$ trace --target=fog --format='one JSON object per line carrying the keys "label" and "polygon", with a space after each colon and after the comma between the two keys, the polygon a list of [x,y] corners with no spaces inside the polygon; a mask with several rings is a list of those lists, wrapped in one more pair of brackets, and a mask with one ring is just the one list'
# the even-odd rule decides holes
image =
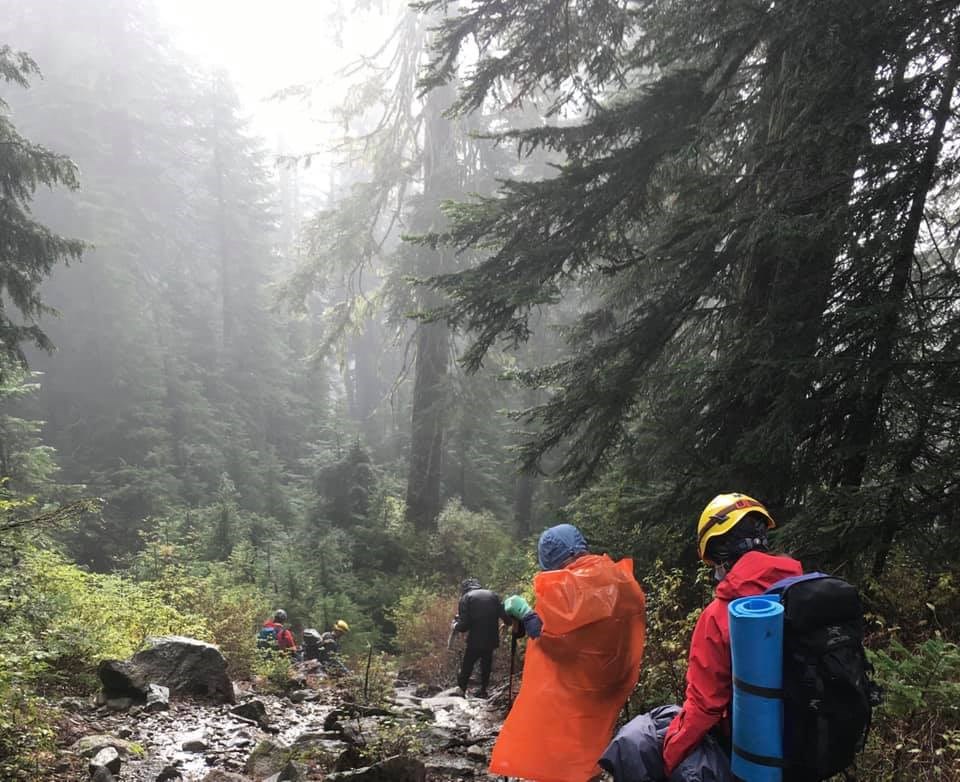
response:
{"label": "fog", "polygon": [[[804,565],[856,577],[876,588],[886,629],[907,615],[958,604],[956,487],[960,484],[960,143],[960,0],[870,0],[710,3],[693,0],[353,0],[0,0],[0,512],[37,536],[0,549],[15,573],[19,548],[140,583],[191,585],[237,596],[251,614],[268,602],[319,627],[344,614],[362,639],[391,650],[400,632],[394,610],[448,597],[467,575],[528,595],[538,533],[559,521],[579,524],[593,548],[630,556],[671,592],[658,597],[676,636],[701,602],[695,527],[706,502],[720,492],[746,492],[772,511],[783,548],[803,552]],[[928,583],[902,617],[882,589]],[[675,636],[660,662],[675,675],[687,639]]]}

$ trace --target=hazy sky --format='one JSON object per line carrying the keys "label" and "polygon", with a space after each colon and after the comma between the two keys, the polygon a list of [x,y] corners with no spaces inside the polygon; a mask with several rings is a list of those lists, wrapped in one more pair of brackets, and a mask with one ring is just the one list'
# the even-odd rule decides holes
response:
{"label": "hazy sky", "polygon": [[[375,50],[390,28],[393,16],[372,12],[359,15],[342,13],[341,7],[352,3],[348,0],[156,0],[160,11],[179,45],[205,66],[225,68],[235,82],[254,122],[254,129],[274,148],[282,142],[289,152],[301,152],[323,140],[326,130],[323,126],[327,107],[339,102],[338,70],[361,54]],[[318,82],[311,103],[266,101],[269,96],[288,86]],[[397,6],[390,2],[383,2],[384,7]]]}

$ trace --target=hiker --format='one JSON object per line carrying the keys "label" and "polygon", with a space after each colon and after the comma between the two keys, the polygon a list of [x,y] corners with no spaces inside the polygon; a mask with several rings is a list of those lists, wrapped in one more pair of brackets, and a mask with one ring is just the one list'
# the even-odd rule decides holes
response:
{"label": "hiker", "polygon": [[331,630],[324,633],[320,636],[320,642],[322,650],[320,658],[324,659],[332,657],[340,652],[340,640],[342,636],[350,631],[348,623],[344,619],[339,619],[334,624]]}
{"label": "hiker", "polygon": [[341,649],[340,638],[351,630],[348,624],[344,619],[338,619],[330,630],[320,635],[318,641],[317,658],[328,672],[343,673],[349,673],[349,670],[340,659],[339,654]]}
{"label": "hiker", "polygon": [[480,698],[487,698],[494,650],[499,646],[500,623],[508,620],[498,595],[482,586],[478,579],[469,578],[461,582],[461,594],[457,616],[452,623],[452,631],[467,634],[466,645],[457,681],[460,696],[466,697],[466,690],[476,662],[480,662],[480,685],[474,694]]}
{"label": "hiker", "polygon": [[496,775],[563,782],[583,782],[601,773],[597,762],[612,736],[617,717],[638,680],[645,637],[645,596],[633,573],[632,559],[615,562],[605,554],[590,554],[582,532],[571,524],[560,524],[545,531],[538,541],[538,560],[542,571],[534,577],[535,611],[521,595],[511,595],[504,603],[505,612],[520,623],[528,638],[520,690],[500,732],[491,757],[490,771]]}
{"label": "hiker", "polygon": [[781,579],[802,575],[801,563],[789,557],[769,554],[767,531],[777,526],[769,512],[759,501],[740,493],[717,495],[706,507],[700,516],[697,532],[697,546],[700,559],[713,566],[716,583],[714,600],[704,609],[694,629],[690,647],[685,701],[679,714],[674,717],[665,734],[662,752],[667,777],[711,732],[728,748],[730,737],[730,710],[733,692],[728,606],[736,598],[762,594]]}
{"label": "hiker", "polygon": [[276,649],[295,656],[297,652],[297,646],[296,641],[291,631],[285,628],[284,624],[287,620],[287,614],[283,609],[279,609],[274,612],[273,617],[265,622],[258,634],[257,641],[257,647],[263,649]]}

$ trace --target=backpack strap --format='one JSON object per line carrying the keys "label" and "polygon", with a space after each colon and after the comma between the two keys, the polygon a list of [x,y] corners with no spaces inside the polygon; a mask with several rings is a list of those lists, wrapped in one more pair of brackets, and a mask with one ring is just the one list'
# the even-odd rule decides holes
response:
{"label": "backpack strap", "polygon": [[825,578],[831,578],[834,576],[817,571],[809,573],[782,579],[771,586],[766,590],[765,594],[770,595],[782,596],[790,587],[797,583]]}

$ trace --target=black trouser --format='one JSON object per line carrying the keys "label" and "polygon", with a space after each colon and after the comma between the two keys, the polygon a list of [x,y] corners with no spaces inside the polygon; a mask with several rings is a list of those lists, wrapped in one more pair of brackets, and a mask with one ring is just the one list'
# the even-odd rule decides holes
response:
{"label": "black trouser", "polygon": [[468,646],[465,650],[458,679],[458,685],[462,691],[466,689],[476,661],[480,660],[481,676],[481,690],[486,691],[489,683],[491,672],[493,649],[476,649]]}

